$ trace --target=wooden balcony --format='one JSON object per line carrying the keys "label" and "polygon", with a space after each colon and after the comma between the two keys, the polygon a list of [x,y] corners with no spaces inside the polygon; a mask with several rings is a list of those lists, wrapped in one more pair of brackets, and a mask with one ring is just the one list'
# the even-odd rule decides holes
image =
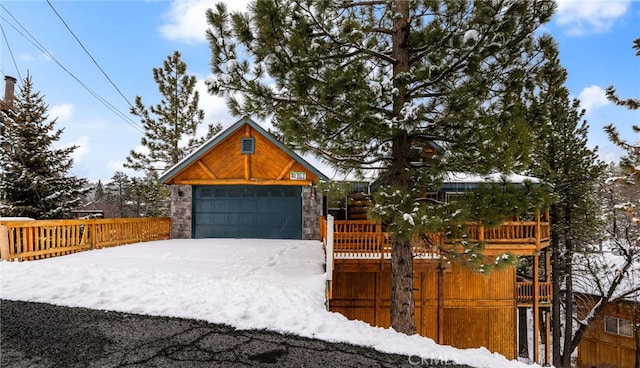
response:
{"label": "wooden balcony", "polygon": [[[451,238],[441,233],[431,233],[414,242],[413,251],[415,258],[431,258],[438,257],[441,249],[454,248],[463,242],[484,242],[484,253],[490,255],[500,254],[508,252],[515,255],[526,256],[535,254],[549,245],[549,223],[538,221],[508,221],[497,227],[486,227],[474,222],[465,224],[465,237]],[[333,245],[333,256],[337,259],[390,259],[392,245],[389,239],[389,234],[383,230],[382,225],[366,220],[334,220]],[[321,239],[325,239],[327,235],[327,219],[323,217],[320,220],[320,233]]]}
{"label": "wooden balcony", "polygon": [[[473,223],[466,224],[465,238],[451,239],[440,233],[427,234],[421,239],[413,242],[414,270],[434,269],[442,266],[440,261],[441,255],[440,249],[458,246],[459,242],[484,242],[484,253],[492,256],[502,252],[523,256],[536,255],[538,251],[549,245],[549,223],[537,221],[508,221],[497,227],[489,228]],[[390,264],[392,244],[389,233],[385,232],[381,225],[367,220],[333,220],[333,247],[327,247],[327,263],[339,271],[372,271],[390,269]],[[537,303],[539,307],[551,306],[552,298],[552,282],[537,282],[537,293],[533,281],[515,282],[515,296],[517,305],[523,307],[531,307],[537,294]],[[326,218],[322,217],[320,221],[321,238],[326,242],[328,233]]]}
{"label": "wooden balcony", "polygon": [[[531,281],[527,281],[523,282],[516,282],[516,301],[519,306],[532,306],[534,299],[534,283]],[[541,306],[547,306],[551,305],[552,301],[552,282],[538,282],[538,301]]]}

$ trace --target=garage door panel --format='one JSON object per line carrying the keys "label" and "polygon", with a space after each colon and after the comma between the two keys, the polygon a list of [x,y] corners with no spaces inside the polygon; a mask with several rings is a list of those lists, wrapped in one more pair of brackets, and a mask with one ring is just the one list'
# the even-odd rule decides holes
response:
{"label": "garage door panel", "polygon": [[210,203],[210,206],[206,208],[206,210],[215,211],[213,212],[220,211],[226,211],[227,209],[227,201],[221,201],[209,200],[211,201],[206,201]]}
{"label": "garage door panel", "polygon": [[269,212],[271,207],[271,203],[270,205],[271,200],[267,198],[257,198],[255,204],[255,211],[260,213]]}
{"label": "garage door panel", "polygon": [[252,237],[252,236],[247,234],[247,230],[243,227],[237,226],[227,227],[227,233],[225,237],[235,238],[239,238]]}
{"label": "garage door panel", "polygon": [[204,224],[215,223],[215,216],[214,216],[210,214],[204,213],[197,219],[199,220],[195,223],[197,224],[200,223]]}
{"label": "garage door panel", "polygon": [[242,202],[240,199],[236,199],[224,200],[220,199],[219,201],[224,201],[226,205],[226,210],[231,212],[234,211],[242,211]]}
{"label": "garage door panel", "polygon": [[285,207],[286,207],[284,201],[280,199],[276,202],[272,203],[270,208],[271,210],[272,211],[277,213],[282,212],[283,212]]}
{"label": "garage door panel", "polygon": [[256,222],[260,224],[270,224],[271,226],[272,217],[270,214],[266,213],[258,213],[260,214],[256,214]]}
{"label": "garage door panel", "polygon": [[250,225],[251,225],[251,217],[240,213],[229,213],[226,217],[227,220],[226,225],[231,226],[237,226],[245,224]]}
{"label": "garage door panel", "polygon": [[268,221],[270,225],[276,226],[279,225],[286,226],[287,222],[287,217],[279,214],[273,214],[273,215],[269,217]]}
{"label": "garage door panel", "polygon": [[253,198],[252,201],[242,201],[242,207],[241,211],[256,211],[257,207],[256,203]]}
{"label": "garage door panel", "polygon": [[213,237],[230,238],[287,238],[300,239],[302,235],[302,210],[301,187],[255,186],[213,186],[209,187],[194,187],[194,237],[199,238]]}
{"label": "garage door panel", "polygon": [[194,208],[195,206],[196,211],[206,211],[210,209],[209,207],[211,206],[211,202],[196,202]]}

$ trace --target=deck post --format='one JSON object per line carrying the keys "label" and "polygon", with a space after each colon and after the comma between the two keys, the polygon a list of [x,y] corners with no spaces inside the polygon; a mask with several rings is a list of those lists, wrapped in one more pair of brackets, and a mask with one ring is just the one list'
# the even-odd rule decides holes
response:
{"label": "deck post", "polygon": [[333,260],[334,254],[333,250],[334,226],[334,218],[331,214],[327,216],[326,235],[326,265],[327,299],[327,309],[329,309],[329,301],[332,297],[332,289],[333,267]]}
{"label": "deck post", "polygon": [[375,226],[376,237],[377,245],[379,252],[380,252],[381,262],[385,259],[385,251],[388,249],[385,249],[383,240],[382,227],[380,222],[377,222]]}
{"label": "deck post", "polygon": [[533,304],[532,302],[533,310],[533,359],[535,364],[539,363],[539,348],[540,340],[539,336],[540,332],[539,327],[540,322],[539,319],[539,296],[540,292],[539,279],[539,253],[534,254],[533,271],[533,275],[532,279],[533,283]]}
{"label": "deck post", "polygon": [[545,365],[550,366],[551,362],[551,345],[552,347],[551,338],[551,327],[550,316],[551,318],[550,308],[545,309],[545,331],[546,335],[545,354]]}
{"label": "deck post", "polygon": [[96,249],[97,245],[98,238],[97,229],[97,225],[94,220],[91,224],[87,224],[85,229],[90,232],[87,234],[89,235],[90,245],[90,249]]}
{"label": "deck post", "polygon": [[441,261],[438,266],[437,295],[437,340],[438,344],[444,344],[444,269]]}
{"label": "deck post", "polygon": [[3,225],[0,225],[0,253],[2,261],[7,261],[11,260],[10,248],[9,243],[9,235],[7,226]]}
{"label": "deck post", "polygon": [[535,232],[535,238],[536,252],[540,253],[541,247],[541,219],[540,210],[536,208],[535,215],[536,219]]}
{"label": "deck post", "polygon": [[551,278],[551,253],[548,248],[546,249],[545,250],[545,281],[548,283],[552,281]]}

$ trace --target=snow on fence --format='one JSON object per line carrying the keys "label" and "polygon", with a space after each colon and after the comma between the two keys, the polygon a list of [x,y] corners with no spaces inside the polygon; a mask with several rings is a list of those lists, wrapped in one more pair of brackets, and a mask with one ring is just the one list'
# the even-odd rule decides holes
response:
{"label": "snow on fence", "polygon": [[170,218],[120,218],[118,219],[94,219],[10,221],[0,221],[0,258],[4,261],[15,261],[34,260],[63,255],[94,249],[155,240],[169,239],[170,229]]}

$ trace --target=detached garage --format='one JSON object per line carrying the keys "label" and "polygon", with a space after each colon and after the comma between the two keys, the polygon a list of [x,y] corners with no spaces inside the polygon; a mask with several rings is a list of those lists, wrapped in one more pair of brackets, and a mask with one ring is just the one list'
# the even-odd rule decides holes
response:
{"label": "detached garage", "polygon": [[315,239],[319,237],[318,220],[322,213],[322,195],[317,188],[318,181],[328,179],[311,165],[250,119],[245,117],[204,144],[160,177],[163,183],[171,185],[171,238],[263,238],[286,239]]}

